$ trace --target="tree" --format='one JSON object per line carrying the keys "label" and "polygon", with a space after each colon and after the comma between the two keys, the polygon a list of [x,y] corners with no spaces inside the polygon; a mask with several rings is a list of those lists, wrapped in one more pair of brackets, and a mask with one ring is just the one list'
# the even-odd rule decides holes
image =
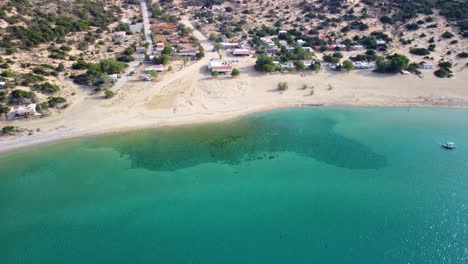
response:
{"label": "tree", "polygon": [[209,40],[212,41],[216,41],[218,39],[218,35],[214,32],[211,32],[209,35]]}
{"label": "tree", "polygon": [[354,66],[352,62],[348,60],[345,60],[343,63],[343,68],[347,71],[349,72],[350,71],[354,69]]}
{"label": "tree", "polygon": [[234,68],[231,73],[231,76],[234,77],[238,77],[240,75],[240,71],[236,68]]}
{"label": "tree", "polygon": [[400,72],[408,67],[409,63],[409,59],[405,56],[400,54],[395,53],[394,55],[389,56],[386,58],[381,57],[377,57],[376,62],[377,60],[377,67],[376,71],[378,72],[385,73],[396,73]]}
{"label": "tree", "polygon": [[204,50],[202,46],[199,46],[198,50],[198,54],[197,52],[196,56],[199,60],[200,59],[204,57],[205,55]]}
{"label": "tree", "polygon": [[114,93],[113,92],[109,90],[105,90],[104,93],[106,98],[108,99],[113,97],[114,95]]}
{"label": "tree", "polygon": [[218,73],[220,72],[214,71],[211,72],[212,77],[216,77],[215,78],[219,77],[220,74]]}
{"label": "tree", "polygon": [[314,71],[317,73],[319,72],[321,67],[320,62],[316,61],[318,62],[315,62],[312,66]]}
{"label": "tree", "polygon": [[305,66],[303,62],[299,60],[298,60],[294,62],[294,64],[296,68],[297,71],[301,71],[305,70]]}
{"label": "tree", "polygon": [[157,64],[160,64],[165,65],[169,62],[170,58],[167,54],[162,54],[161,56],[157,56],[154,58],[154,62]]}
{"label": "tree", "polygon": [[262,72],[273,72],[275,68],[275,64],[273,63],[273,59],[265,54],[261,54],[257,59],[255,65],[255,70]]}
{"label": "tree", "polygon": [[167,55],[171,55],[173,51],[172,47],[168,45],[165,45],[161,53]]}

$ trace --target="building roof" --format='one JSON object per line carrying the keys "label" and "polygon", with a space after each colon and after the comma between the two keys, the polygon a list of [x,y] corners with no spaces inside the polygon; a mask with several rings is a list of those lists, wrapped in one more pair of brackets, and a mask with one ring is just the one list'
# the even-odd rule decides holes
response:
{"label": "building roof", "polygon": [[233,49],[232,52],[233,55],[250,55],[250,50],[248,49]]}
{"label": "building roof", "polygon": [[212,70],[213,71],[227,71],[232,70],[232,67],[227,61],[223,60],[213,60],[208,63],[208,69]]}
{"label": "building roof", "polygon": [[120,32],[116,32],[115,35],[117,37],[125,37],[126,36],[126,32],[124,31],[118,31]]}
{"label": "building roof", "polygon": [[163,71],[164,69],[163,65],[151,65],[153,66],[149,66],[145,68],[145,71]]}
{"label": "building roof", "polygon": [[35,114],[36,110],[36,104],[28,104],[30,105],[23,106],[19,106],[17,112],[18,115],[33,114]]}

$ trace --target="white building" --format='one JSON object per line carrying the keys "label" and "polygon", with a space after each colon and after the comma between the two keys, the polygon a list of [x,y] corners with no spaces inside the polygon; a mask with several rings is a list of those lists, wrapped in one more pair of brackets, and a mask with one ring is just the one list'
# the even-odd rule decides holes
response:
{"label": "white building", "polygon": [[151,65],[153,66],[149,66],[145,68],[145,71],[146,73],[154,71],[159,72],[163,72],[164,68],[163,65]]}
{"label": "white building", "polygon": [[365,48],[361,45],[354,45],[353,48],[354,50],[359,51],[364,49]]}
{"label": "white building", "polygon": [[119,76],[118,74],[110,74],[109,77],[113,82],[118,81],[116,80],[120,77]]}
{"label": "white building", "polygon": [[0,88],[4,88],[5,86],[5,82],[0,82]]}
{"label": "white building", "polygon": [[386,41],[382,40],[376,40],[376,44],[379,45],[385,45],[386,43]]}
{"label": "white building", "polygon": [[301,46],[305,44],[307,42],[301,39],[299,39],[298,41],[297,39],[297,44]]}
{"label": "white building", "polygon": [[208,68],[211,72],[215,72],[224,73],[231,72],[233,68],[232,67],[226,60],[213,60],[208,63]]}
{"label": "white building", "polygon": [[146,49],[145,47],[139,46],[141,47],[136,47],[136,52],[141,54],[145,53]]}
{"label": "white building", "polygon": [[353,65],[355,69],[372,69],[376,68],[376,64],[372,63],[365,62],[359,61],[355,61],[357,62],[353,62]]}
{"label": "white building", "polygon": [[24,117],[33,116],[37,114],[36,109],[36,104],[28,104],[30,105],[20,106],[19,106],[16,112],[16,116]]}
{"label": "white building", "polygon": [[120,32],[116,32],[114,35],[114,38],[120,40],[124,40],[126,36],[126,32],[124,31],[118,31]]}
{"label": "white building", "polygon": [[424,64],[420,65],[420,68],[423,69],[433,69],[434,67],[434,65],[430,64]]}

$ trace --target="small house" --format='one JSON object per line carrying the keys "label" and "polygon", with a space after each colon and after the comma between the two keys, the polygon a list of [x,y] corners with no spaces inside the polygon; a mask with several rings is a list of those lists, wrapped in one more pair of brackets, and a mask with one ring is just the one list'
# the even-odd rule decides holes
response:
{"label": "small house", "polygon": [[280,65],[280,69],[286,70],[290,70],[294,67],[293,63],[289,62],[285,62],[287,63],[284,63]]}
{"label": "small house", "polygon": [[5,87],[5,82],[0,82],[0,89],[1,89]]}
{"label": "small house", "polygon": [[197,55],[198,51],[198,49],[193,47],[189,48],[183,48],[179,51],[179,55],[181,56],[185,56],[192,57]]}
{"label": "small house", "polygon": [[119,75],[117,74],[109,74],[109,78],[114,82],[118,80],[117,79],[119,78]]}
{"label": "small house", "polygon": [[313,64],[314,62],[311,60],[301,60],[304,65],[306,68],[310,68]]}
{"label": "small house", "polygon": [[156,51],[162,51],[163,50],[165,45],[163,44],[165,43],[159,42],[157,43],[156,44]]}
{"label": "small house", "polygon": [[266,53],[275,54],[277,53],[279,49],[277,49],[279,48],[275,45],[271,47],[267,47],[265,50]]}
{"label": "small house", "polygon": [[118,31],[120,32],[116,32],[114,35],[114,38],[118,40],[124,40],[126,36],[126,32],[124,31]]}
{"label": "small house", "polygon": [[144,54],[146,49],[145,47],[139,46],[141,47],[136,47],[136,52],[142,54]]}
{"label": "small house", "polygon": [[233,68],[232,67],[226,60],[213,60],[208,63],[208,69],[212,72],[226,73],[231,72]]}
{"label": "small house", "polygon": [[145,72],[147,73],[156,71],[157,72],[163,72],[164,68],[163,65],[151,65],[153,66],[149,66],[145,68]]}
{"label": "small house", "polygon": [[301,46],[305,44],[306,42],[307,44],[307,42],[301,39],[299,39],[298,41],[297,39],[297,44]]}
{"label": "small house", "polygon": [[376,44],[379,45],[385,45],[386,43],[386,41],[379,39],[381,40],[376,40]]}
{"label": "small house", "polygon": [[354,45],[352,48],[357,51],[360,51],[364,49],[364,46],[362,45]]}
{"label": "small house", "polygon": [[434,65],[430,64],[424,64],[426,63],[420,65],[421,70],[422,69],[433,69],[434,67]]}
{"label": "small house", "polygon": [[223,48],[227,49],[232,48],[240,48],[239,44],[237,43],[223,42],[219,43],[223,46]]}
{"label": "small house", "polygon": [[314,51],[312,47],[303,47],[303,50],[309,53],[313,53]]}
{"label": "small house", "polygon": [[250,56],[250,50],[248,49],[233,49],[232,51],[232,55],[235,56]]}
{"label": "small house", "polygon": [[353,62],[353,65],[355,69],[374,69],[376,66],[376,64],[372,63],[365,62],[359,61],[355,61],[357,62]]}
{"label": "small house", "polygon": [[36,109],[36,104],[28,104],[30,105],[20,106],[19,106],[16,112],[16,116],[23,117],[33,116],[37,114]]}

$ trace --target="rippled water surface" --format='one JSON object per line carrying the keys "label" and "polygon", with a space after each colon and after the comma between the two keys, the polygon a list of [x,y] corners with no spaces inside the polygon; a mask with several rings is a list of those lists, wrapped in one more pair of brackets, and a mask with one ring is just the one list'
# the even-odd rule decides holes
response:
{"label": "rippled water surface", "polygon": [[[0,263],[468,263],[468,109],[402,108],[321,108],[284,110],[258,114],[237,120],[216,124],[158,129],[72,140],[20,150],[0,156]],[[440,143],[448,140],[455,141],[459,147],[454,152],[440,149]]]}

